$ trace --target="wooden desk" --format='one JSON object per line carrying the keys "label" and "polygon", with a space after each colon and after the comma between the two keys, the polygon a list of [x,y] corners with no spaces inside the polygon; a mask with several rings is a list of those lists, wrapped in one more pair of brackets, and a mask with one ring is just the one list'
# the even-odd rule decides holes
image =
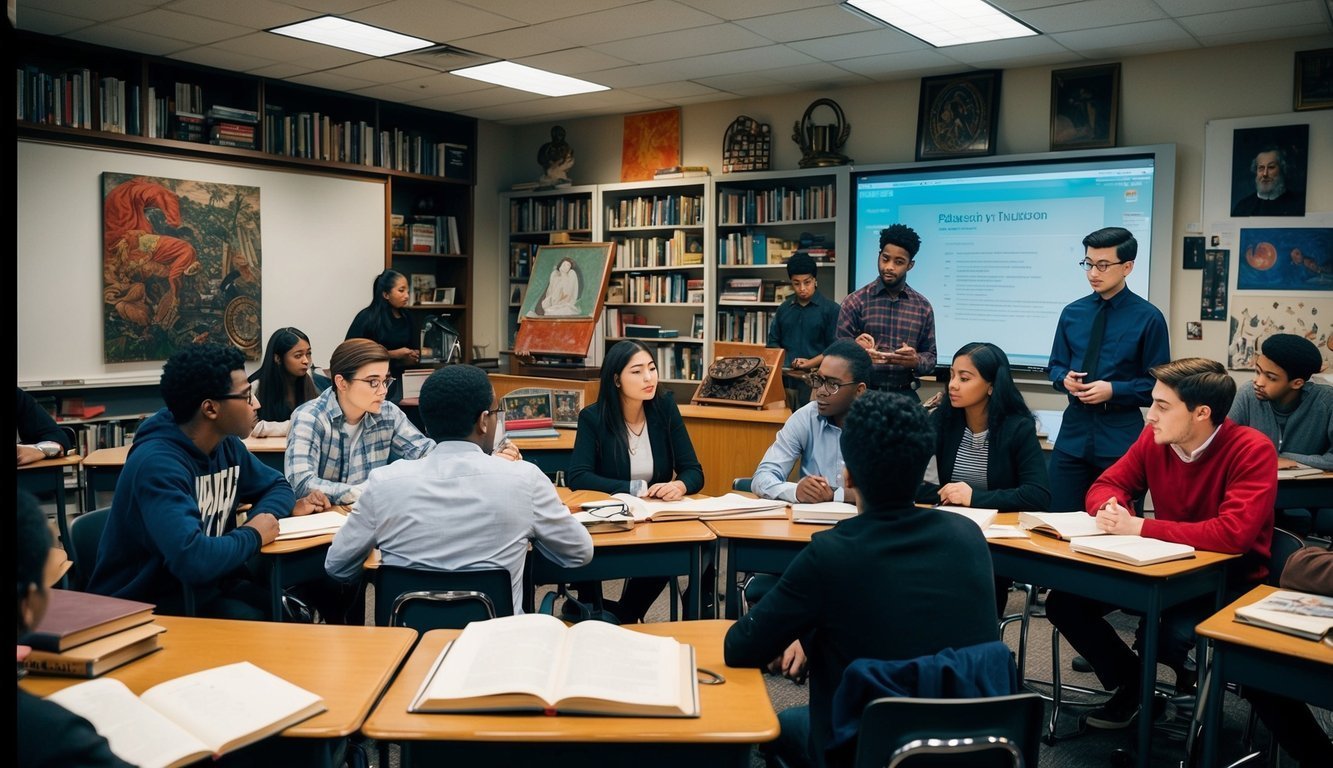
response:
{"label": "wooden desk", "polygon": [[719,496],[729,492],[734,478],[752,476],[768,448],[774,441],[776,434],[791,415],[791,411],[785,407],[774,409],[752,409],[681,404],[679,408],[699,460],[704,469],[705,483],[701,493],[712,496]]}
{"label": "wooden desk", "polygon": [[748,768],[750,745],[774,740],[779,731],[760,670],[725,667],[721,645],[730,621],[713,620],[635,625],[626,628],[654,635],[668,635],[695,647],[698,666],[721,673],[727,679],[723,685],[700,685],[701,718],[644,718],[636,717],[548,716],[528,714],[411,714],[406,709],[446,641],[459,634],[452,629],[427,632],[386,694],[362,728],[363,733],[375,739],[400,743],[403,748],[403,765],[426,764],[536,766],[543,768],[633,765],[637,768],[725,765]]}
{"label": "wooden desk", "polygon": [[[1212,593],[1220,606],[1225,582],[1226,564],[1238,556],[1199,551],[1192,558],[1145,566],[1132,566],[1111,560],[1072,552],[1067,541],[1037,534],[1028,538],[988,539],[995,574],[1028,584],[1043,586],[1119,606],[1143,614],[1144,639],[1140,652],[1143,657],[1140,712],[1150,712],[1156,679],[1160,616],[1163,610]],[[1148,765],[1151,740],[1152,717],[1138,717],[1137,759],[1139,767]],[[1018,512],[997,514],[995,525],[1017,525]]]}
{"label": "wooden desk", "polygon": [[74,554],[66,511],[65,468],[70,467],[78,468],[84,458],[76,453],[38,461],[17,467],[18,488],[32,493],[54,492],[60,543],[67,551],[72,558]]}
{"label": "wooden desk", "polygon": [[554,477],[557,472],[567,472],[575,443],[576,429],[557,429],[560,434],[554,438],[514,438],[513,442],[522,452],[524,460],[531,462],[549,476]]}
{"label": "wooden desk", "polygon": [[832,525],[794,523],[788,520],[708,520],[707,525],[718,538],[724,541],[727,555],[726,594],[726,619],[739,618],[739,596],[738,573],[759,573],[782,574],[791,561],[809,542],[813,534],[830,529]]}
{"label": "wooden desk", "polygon": [[1279,479],[1277,498],[1275,505],[1276,509],[1316,509],[1326,507],[1333,507],[1333,472],[1324,472],[1320,474],[1287,479]]}
{"label": "wooden desk", "polygon": [[[412,646],[417,632],[407,628],[354,627],[238,621],[161,616],[155,620],[168,630],[160,636],[163,649],[105,674],[124,683],[137,695],[154,685],[189,673],[245,660],[323,697],[327,710],[280,733],[294,742],[281,745],[296,751],[288,765],[331,764],[337,739],[356,733]],[[18,685],[36,695],[45,696],[82,680],[71,678],[27,676]]]}
{"label": "wooden desk", "polygon": [[[335,534],[323,535],[271,542],[260,549],[258,558],[261,569],[265,575],[270,587],[270,608],[272,621],[279,622],[283,620],[282,596],[286,587],[326,578],[324,565],[327,552]],[[347,515],[348,509],[343,506],[335,506],[330,509]]]}
{"label": "wooden desk", "polygon": [[[84,472],[85,490],[85,511],[95,509],[97,493],[101,491],[113,491],[125,463],[131,445],[99,449],[82,458],[81,465]],[[243,440],[246,447],[267,465],[284,472],[286,437],[268,437],[264,438],[247,438]]]}
{"label": "wooden desk", "polygon": [[[640,523],[627,531],[593,534],[594,553],[592,561],[583,566],[570,568],[559,566],[532,547],[529,551],[525,569],[527,586],[585,581],[601,581],[621,578],[687,575],[690,585],[702,585],[703,548],[717,539],[705,524],[697,520]],[[560,497],[574,512],[582,502],[608,498],[608,494],[592,491],[571,491],[566,488],[556,488]],[[685,605],[685,618],[700,619],[702,612],[702,589],[693,588]],[[677,619],[676,600],[679,588],[672,577],[669,581],[671,600],[670,616],[673,621]],[[524,608],[531,613],[533,607],[529,605]]]}
{"label": "wooden desk", "polygon": [[1237,608],[1257,601],[1277,590],[1272,586],[1260,585],[1197,626],[1197,633],[1212,642],[1212,660],[1204,681],[1203,760],[1201,765],[1218,765],[1217,738],[1220,730],[1225,682],[1230,681],[1298,699],[1325,708],[1333,708],[1333,646],[1234,621]]}

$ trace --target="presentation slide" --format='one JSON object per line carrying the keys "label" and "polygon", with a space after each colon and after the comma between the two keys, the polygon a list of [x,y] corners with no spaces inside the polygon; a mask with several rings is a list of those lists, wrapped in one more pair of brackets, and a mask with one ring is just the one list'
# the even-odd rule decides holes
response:
{"label": "presentation slide", "polygon": [[854,289],[878,278],[878,231],[896,222],[912,227],[923,240],[907,282],[931,301],[936,317],[936,332],[940,366],[947,366],[954,351],[970,341],[990,341],[1005,350],[1015,368],[1045,369],[1060,312],[1067,303],[1090,291],[1085,274],[1078,264],[1085,254],[1081,241],[1091,231],[1107,226],[1122,226],[1134,233],[1140,244],[1137,262],[1128,282],[1132,290],[1146,296],[1151,268],[1150,237],[1153,188],[1152,156],[1104,161],[980,168],[968,167],[872,172],[855,175]]}

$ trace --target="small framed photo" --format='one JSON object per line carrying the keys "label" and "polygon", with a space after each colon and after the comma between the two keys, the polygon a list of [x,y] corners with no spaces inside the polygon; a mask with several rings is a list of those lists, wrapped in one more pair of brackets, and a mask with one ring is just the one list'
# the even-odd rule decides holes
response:
{"label": "small framed photo", "polygon": [[411,275],[411,285],[412,303],[417,305],[432,303],[436,285],[435,275],[422,273]]}
{"label": "small framed photo", "polygon": [[996,150],[996,130],[1000,92],[1000,70],[982,70],[963,74],[921,78],[916,154],[916,161],[993,155]]}
{"label": "small framed photo", "polygon": [[550,390],[535,388],[526,388],[513,391],[500,398],[505,414],[506,424],[535,419],[552,419],[552,399]]}
{"label": "small framed photo", "polygon": [[557,389],[552,391],[554,413],[553,420],[553,426],[567,428],[578,428],[578,415],[582,408],[582,390],[561,390]]}
{"label": "small framed photo", "polygon": [[1186,336],[1188,340],[1202,340],[1203,336],[1202,321],[1186,321]]}
{"label": "small framed photo", "polygon": [[1120,63],[1109,64],[1052,71],[1050,149],[1055,150],[1114,147],[1117,141],[1118,111],[1120,84]]}
{"label": "small framed photo", "polygon": [[1294,97],[1294,110],[1299,111],[1333,108],[1333,48],[1295,52]]}
{"label": "small framed photo", "polygon": [[455,303],[456,287],[444,287],[434,289],[433,299],[434,303],[451,305]]}
{"label": "small framed photo", "polygon": [[511,284],[510,291],[509,303],[511,307],[517,307],[522,305],[526,294],[527,285],[524,283],[522,284]]}

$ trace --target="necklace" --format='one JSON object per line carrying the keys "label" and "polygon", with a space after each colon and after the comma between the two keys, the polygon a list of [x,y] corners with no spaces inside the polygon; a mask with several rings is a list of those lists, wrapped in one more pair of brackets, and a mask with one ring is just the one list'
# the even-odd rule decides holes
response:
{"label": "necklace", "polygon": [[636,433],[631,426],[626,422],[627,431],[629,432],[630,438],[628,442],[628,450],[632,456],[637,455],[637,451],[639,450],[643,435],[646,429],[646,420]]}

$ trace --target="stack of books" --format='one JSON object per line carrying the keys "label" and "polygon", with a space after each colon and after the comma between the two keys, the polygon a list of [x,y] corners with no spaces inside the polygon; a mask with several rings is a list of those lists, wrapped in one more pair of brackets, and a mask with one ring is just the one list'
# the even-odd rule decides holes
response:
{"label": "stack of books", "polygon": [[709,167],[705,165],[676,165],[657,169],[654,173],[654,179],[663,179],[697,177],[704,177],[710,175]]}
{"label": "stack of books", "polygon": [[32,649],[22,661],[24,669],[31,673],[92,678],[160,649],[158,635],[166,629],[154,622],[152,604],[60,589],[50,589],[47,611],[41,623],[19,641]]}
{"label": "stack of books", "polygon": [[549,417],[517,418],[507,418],[505,422],[505,436],[512,439],[529,439],[558,437],[560,433],[554,428],[553,418]]}
{"label": "stack of books", "polygon": [[763,282],[761,278],[730,278],[725,281],[722,293],[718,299],[722,302],[760,302],[763,294]]}
{"label": "stack of books", "polygon": [[205,115],[209,128],[209,143],[216,145],[249,149],[256,149],[256,126],[259,121],[259,113],[253,110],[215,105]]}

